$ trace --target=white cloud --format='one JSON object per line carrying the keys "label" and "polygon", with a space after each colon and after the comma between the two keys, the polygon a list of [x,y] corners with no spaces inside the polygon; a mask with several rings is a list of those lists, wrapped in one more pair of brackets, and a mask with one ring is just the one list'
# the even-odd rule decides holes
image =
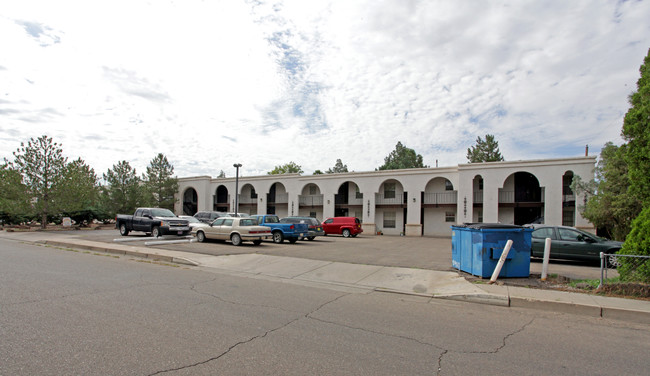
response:
{"label": "white cloud", "polygon": [[4,53],[0,65],[0,157],[9,157],[22,141],[45,134],[55,137],[72,159],[81,156],[100,173],[124,158],[140,172],[159,151],[166,154],[180,176],[234,174],[233,162],[242,162],[244,175],[264,173],[277,165],[295,160],[307,173],[332,167],[338,157],[354,171],[371,170],[379,166],[398,141],[424,155],[426,164],[454,165],[465,162],[465,153],[478,136],[494,133],[507,160],[581,155],[587,143],[594,154],[607,141],[618,141],[628,94],[635,89],[638,69],[650,46],[649,2],[532,1],[528,2],[489,1],[278,1],[272,2],[128,1],[95,2],[73,1],[20,1],[0,9],[0,48]]}

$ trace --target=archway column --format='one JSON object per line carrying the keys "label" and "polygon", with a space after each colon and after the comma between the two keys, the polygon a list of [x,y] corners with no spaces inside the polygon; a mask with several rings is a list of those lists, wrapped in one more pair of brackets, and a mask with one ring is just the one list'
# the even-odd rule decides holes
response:
{"label": "archway column", "polygon": [[563,209],[562,205],[562,188],[561,184],[554,184],[552,185],[547,185],[544,190],[544,223],[562,224]]}
{"label": "archway column", "polygon": [[498,223],[499,207],[499,187],[496,183],[496,179],[488,179],[484,178],[483,209],[483,222],[488,223]]}
{"label": "archway column", "polygon": [[408,197],[407,202],[407,215],[405,227],[405,236],[422,236],[421,211],[421,193],[413,190],[409,191],[414,193]]}
{"label": "archway column", "polygon": [[376,235],[377,231],[376,223],[375,204],[375,193],[371,191],[367,192],[363,191],[363,218],[362,227],[364,234],[371,235]]}
{"label": "archway column", "polygon": [[323,219],[334,217],[335,209],[335,193],[329,192],[324,192],[323,195]]}
{"label": "archway column", "polygon": [[288,195],[288,212],[289,216],[297,216],[299,211],[299,193],[297,192],[289,192]]}

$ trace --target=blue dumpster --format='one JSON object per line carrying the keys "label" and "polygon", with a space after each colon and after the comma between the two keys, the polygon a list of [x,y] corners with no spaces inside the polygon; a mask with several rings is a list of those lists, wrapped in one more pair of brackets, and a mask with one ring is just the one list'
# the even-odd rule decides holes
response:
{"label": "blue dumpster", "polygon": [[499,277],[529,277],[530,270],[531,237],[533,229],[521,226],[492,223],[470,223],[452,227],[452,267],[482,278],[491,277],[508,240],[512,239],[513,243]]}

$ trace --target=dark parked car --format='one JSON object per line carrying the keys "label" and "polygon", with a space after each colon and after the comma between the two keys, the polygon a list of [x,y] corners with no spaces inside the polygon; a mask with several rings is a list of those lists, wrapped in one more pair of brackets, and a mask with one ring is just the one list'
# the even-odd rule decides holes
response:
{"label": "dark parked car", "polygon": [[280,220],[281,223],[306,223],[308,226],[308,234],[306,238],[311,241],[317,236],[324,236],[325,234],[322,225],[318,219],[311,217],[303,217],[296,216],[292,217],[287,217]]}
{"label": "dark parked car", "polygon": [[620,250],[623,242],[608,240],[580,230],[572,227],[544,225],[530,225],[534,230],[532,233],[532,248],[531,255],[537,257],[544,257],[545,238],[551,238],[551,247],[550,258],[567,259],[586,261],[600,261],[600,251],[608,254],[615,253]]}
{"label": "dark parked car", "polygon": [[210,224],[211,223],[216,219],[220,217],[226,216],[226,213],[222,212],[214,211],[199,211],[193,216],[196,218],[200,221],[206,223]]}
{"label": "dark parked car", "polygon": [[119,230],[122,236],[126,236],[132,231],[141,231],[156,237],[163,235],[188,235],[191,229],[187,220],[177,217],[174,213],[167,209],[159,208],[137,208],[134,215],[128,215],[120,214],[116,215],[116,226]]}

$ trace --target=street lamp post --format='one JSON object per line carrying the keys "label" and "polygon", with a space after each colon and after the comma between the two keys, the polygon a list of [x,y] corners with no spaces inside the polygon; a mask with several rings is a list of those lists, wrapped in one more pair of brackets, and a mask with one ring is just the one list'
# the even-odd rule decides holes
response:
{"label": "street lamp post", "polygon": [[238,180],[239,168],[242,167],[242,164],[238,163],[232,165],[236,168],[236,181],[235,200],[235,215],[238,216]]}

